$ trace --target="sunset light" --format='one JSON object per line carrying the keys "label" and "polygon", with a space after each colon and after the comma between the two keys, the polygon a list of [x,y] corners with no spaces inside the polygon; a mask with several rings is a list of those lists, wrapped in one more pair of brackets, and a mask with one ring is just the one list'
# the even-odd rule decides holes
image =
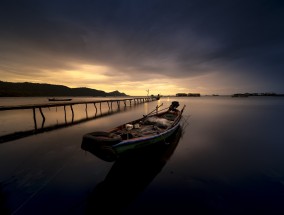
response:
{"label": "sunset light", "polygon": [[248,215],[278,215],[284,213],[284,18],[284,0],[60,0],[0,0],[0,214],[27,215],[91,215],[95,214],[116,215]]}

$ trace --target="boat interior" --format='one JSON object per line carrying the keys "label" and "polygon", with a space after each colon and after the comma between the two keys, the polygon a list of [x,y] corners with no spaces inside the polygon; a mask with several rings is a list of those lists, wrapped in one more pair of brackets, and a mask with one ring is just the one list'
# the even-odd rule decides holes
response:
{"label": "boat interior", "polygon": [[175,111],[166,111],[168,112],[160,113],[162,114],[148,116],[138,120],[120,126],[112,131],[110,132],[114,135],[119,136],[124,140],[143,137],[159,134],[165,131],[172,126],[175,121],[179,115],[179,113]]}

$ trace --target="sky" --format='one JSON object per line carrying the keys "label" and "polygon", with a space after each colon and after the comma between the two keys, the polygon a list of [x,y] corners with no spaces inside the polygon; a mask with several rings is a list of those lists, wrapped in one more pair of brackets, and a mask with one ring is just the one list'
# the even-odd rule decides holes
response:
{"label": "sky", "polygon": [[147,89],[152,94],[173,95],[177,93],[226,94],[253,92],[267,92],[284,93],[284,1],[278,0],[129,0],[1,0],[0,5],[0,81],[44,83],[64,85],[70,87],[86,87],[110,92],[116,90],[131,95],[147,95]]}

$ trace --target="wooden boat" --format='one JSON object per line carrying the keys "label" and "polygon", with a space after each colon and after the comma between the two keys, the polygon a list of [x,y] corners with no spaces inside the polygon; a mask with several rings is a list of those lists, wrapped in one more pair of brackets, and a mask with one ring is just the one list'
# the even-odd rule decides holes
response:
{"label": "wooden boat", "polygon": [[94,154],[98,157],[106,161],[112,161],[116,160],[119,156],[134,149],[138,149],[159,142],[166,142],[166,138],[172,135],[178,127],[180,123],[185,106],[185,104],[181,111],[176,108],[180,105],[177,101],[174,101],[169,107],[162,110],[158,111],[158,107],[147,115],[141,118],[121,125],[109,131],[97,131],[90,133],[84,135],[82,143],[81,148]]}
{"label": "wooden boat", "polygon": [[160,173],[175,151],[183,132],[181,125],[167,140],[167,144],[153,144],[147,147],[140,148],[139,150],[136,150],[119,157],[114,163],[103,181],[98,184],[90,194],[88,198],[86,206],[87,212],[86,214],[120,214],[136,199],[139,194],[143,192],[156,176]]}
{"label": "wooden boat", "polygon": [[73,99],[71,98],[65,98],[67,99],[61,98],[50,98],[47,100],[52,101],[70,101]]}

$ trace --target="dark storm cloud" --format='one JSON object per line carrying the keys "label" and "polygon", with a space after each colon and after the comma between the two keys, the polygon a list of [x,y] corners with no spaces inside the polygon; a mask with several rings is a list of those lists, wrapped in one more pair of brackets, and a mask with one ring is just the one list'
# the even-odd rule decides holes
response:
{"label": "dark storm cloud", "polygon": [[[57,67],[61,60],[63,68],[65,59],[95,64],[107,65],[129,73],[159,74],[171,76],[194,76],[208,73],[212,71],[226,71],[228,75],[232,72],[248,73],[257,76],[284,78],[282,73],[284,66],[283,52],[284,44],[284,10],[282,1],[271,1],[257,0],[247,1],[241,0],[229,1],[225,0],[217,1],[197,1],[183,0],[172,1],[166,0],[111,0],[94,1],[84,0],[54,0],[44,1],[37,0],[13,1],[1,1],[0,26],[1,39],[0,46],[2,50],[0,56],[8,58],[13,55],[16,60],[16,49],[20,46],[24,54],[31,57],[30,63],[39,58],[34,52],[49,54],[50,62],[46,67]],[[6,42],[14,44],[13,46],[5,46]]]}

